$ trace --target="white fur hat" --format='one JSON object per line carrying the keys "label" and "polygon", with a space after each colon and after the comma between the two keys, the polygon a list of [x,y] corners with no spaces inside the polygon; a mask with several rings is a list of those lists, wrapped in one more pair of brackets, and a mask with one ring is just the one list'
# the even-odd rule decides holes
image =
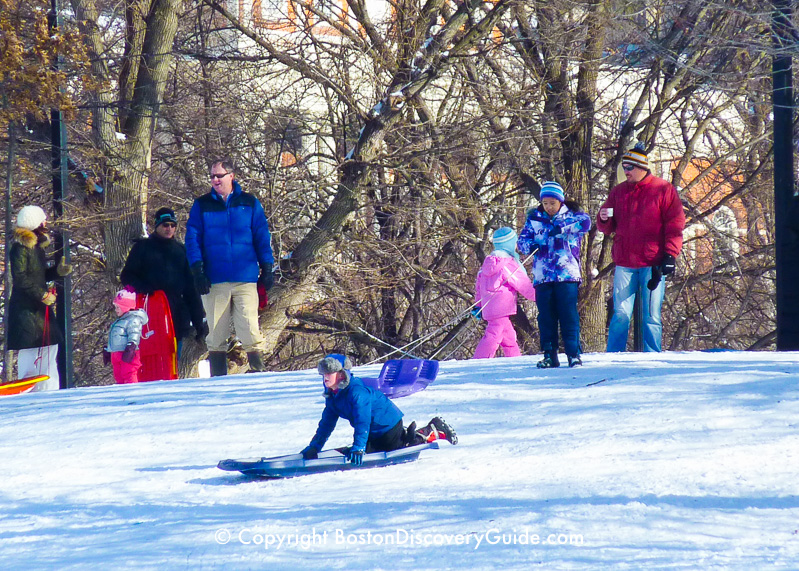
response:
{"label": "white fur hat", "polygon": [[46,214],[41,207],[34,205],[27,205],[20,210],[17,216],[17,227],[31,230],[35,230],[41,226],[46,220]]}

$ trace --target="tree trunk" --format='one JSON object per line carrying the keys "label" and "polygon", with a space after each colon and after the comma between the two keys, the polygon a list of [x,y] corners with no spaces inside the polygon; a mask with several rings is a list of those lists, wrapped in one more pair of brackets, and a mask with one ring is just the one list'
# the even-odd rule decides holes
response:
{"label": "tree trunk", "polygon": [[[141,52],[137,51],[134,46],[127,52],[118,93],[102,88],[95,95],[92,125],[96,144],[102,155],[106,213],[105,244],[107,270],[114,280],[124,264],[132,239],[141,235],[147,196],[147,174],[151,158],[153,134],[171,62],[172,46],[177,28],[177,13],[181,4],[180,0],[153,0],[146,18],[128,17],[127,25],[135,28],[126,31],[127,38],[141,38]],[[103,60],[107,52],[98,25],[98,12],[94,0],[72,0],[72,5],[86,38],[92,61],[92,72],[97,79],[106,82],[111,75]],[[127,102],[124,115],[114,115],[113,110],[119,108],[118,102]],[[129,2],[129,9],[134,10],[136,2]],[[132,89],[128,81],[135,78]],[[121,125],[119,136],[115,125]]]}

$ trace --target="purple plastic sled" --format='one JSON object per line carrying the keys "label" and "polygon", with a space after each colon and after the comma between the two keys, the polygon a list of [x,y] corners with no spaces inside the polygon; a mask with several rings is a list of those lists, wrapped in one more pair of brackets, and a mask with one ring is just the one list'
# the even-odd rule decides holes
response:
{"label": "purple plastic sled", "polygon": [[385,363],[378,378],[360,377],[365,385],[379,390],[390,398],[398,398],[412,394],[425,388],[435,380],[439,367],[439,362],[434,360],[412,359],[404,359],[400,360],[390,360]]}

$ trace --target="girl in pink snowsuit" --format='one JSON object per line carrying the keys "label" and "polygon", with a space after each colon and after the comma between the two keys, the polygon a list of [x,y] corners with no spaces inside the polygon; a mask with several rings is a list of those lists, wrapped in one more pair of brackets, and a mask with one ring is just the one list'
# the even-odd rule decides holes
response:
{"label": "girl in pink snowsuit", "polygon": [[535,300],[535,290],[526,272],[522,266],[516,249],[517,235],[511,227],[501,227],[493,233],[492,240],[495,250],[486,258],[476,279],[476,304],[480,314],[488,323],[483,337],[476,348],[473,358],[491,358],[495,356],[497,348],[501,346],[505,357],[513,357],[521,355],[517,342],[517,336],[509,317],[517,312],[517,292],[530,300]]}
{"label": "girl in pink snowsuit", "polygon": [[117,293],[113,301],[114,307],[119,318],[111,324],[106,352],[110,353],[110,360],[113,367],[114,378],[117,384],[138,383],[138,371],[141,366],[139,347],[143,326],[149,321],[146,312],[141,309],[136,309],[136,294],[130,290],[124,289]]}

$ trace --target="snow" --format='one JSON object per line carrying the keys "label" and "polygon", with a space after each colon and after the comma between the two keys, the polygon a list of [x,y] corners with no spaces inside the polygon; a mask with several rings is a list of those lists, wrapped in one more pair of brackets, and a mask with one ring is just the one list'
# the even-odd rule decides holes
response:
{"label": "snow", "polygon": [[[0,560],[6,569],[134,568],[139,569],[531,569],[729,569],[796,568],[799,557],[799,392],[797,385],[799,353],[723,353],[587,354],[581,369],[536,370],[537,356],[442,362],[437,381],[422,392],[396,401],[409,421],[425,423],[435,414],[444,417],[459,433],[460,444],[423,452],[418,462],[389,467],[276,480],[257,479],[216,469],[219,459],[295,454],[310,441],[322,410],[321,379],[314,370],[80,389],[0,398]],[[351,428],[342,420],[328,444],[332,447],[350,444]],[[354,370],[365,376],[377,376],[379,364]]]}

